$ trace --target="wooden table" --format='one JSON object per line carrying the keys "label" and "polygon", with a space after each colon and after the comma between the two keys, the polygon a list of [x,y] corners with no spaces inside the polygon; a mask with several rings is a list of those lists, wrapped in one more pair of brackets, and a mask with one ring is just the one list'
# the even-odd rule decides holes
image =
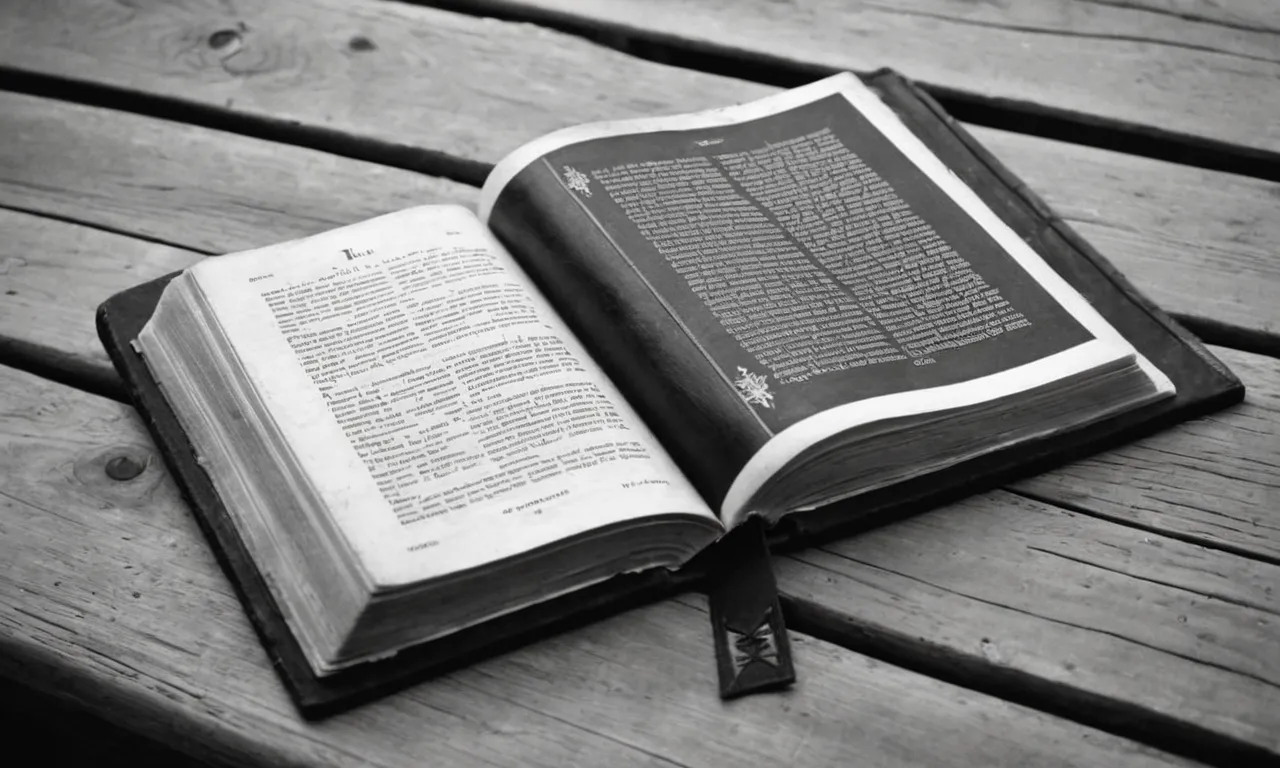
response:
{"label": "wooden table", "polygon": [[[517,0],[419,5],[377,0],[186,0],[182,2],[0,2],[0,552],[0,673],[5,723],[32,729],[43,758],[95,737],[118,759],[175,752],[228,764],[527,765],[1097,765],[1242,764],[1280,761],[1280,257],[1280,3],[1264,0],[1220,4],[1190,0],[838,3]],[[484,662],[316,725],[300,721],[120,388],[92,329],[92,308],[110,293],[213,254],[270,243],[422,202],[470,202],[491,163],[524,140],[569,123],[694,109],[752,98],[835,69],[869,70],[888,64],[927,84],[988,146],[1150,295],[1208,341],[1250,387],[1245,404],[1126,447],[849,540],[776,560],[801,679],[790,693],[718,701],[704,599],[693,594],[643,608]],[[146,463],[138,478],[113,481],[104,468],[121,455]]]}

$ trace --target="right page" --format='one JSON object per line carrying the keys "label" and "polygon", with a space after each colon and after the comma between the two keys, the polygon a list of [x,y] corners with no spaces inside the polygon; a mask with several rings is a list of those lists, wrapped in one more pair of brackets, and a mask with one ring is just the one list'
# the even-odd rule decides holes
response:
{"label": "right page", "polygon": [[521,260],[672,452],[700,491],[730,520],[741,515],[764,483],[815,446],[870,424],[971,408],[1130,360],[1147,374],[1157,395],[1174,387],[912,134],[880,99],[852,75],[839,75],[759,102],[695,115],[583,126],[552,134],[515,151],[496,168],[485,187],[480,214]]}

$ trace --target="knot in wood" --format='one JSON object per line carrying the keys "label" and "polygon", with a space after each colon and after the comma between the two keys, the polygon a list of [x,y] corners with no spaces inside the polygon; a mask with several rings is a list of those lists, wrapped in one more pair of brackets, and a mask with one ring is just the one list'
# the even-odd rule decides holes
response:
{"label": "knot in wood", "polygon": [[220,50],[239,43],[241,38],[240,33],[233,29],[224,29],[213,32],[209,37],[208,42],[209,47],[215,50]]}
{"label": "knot in wood", "polygon": [[114,480],[123,482],[135,479],[145,470],[145,462],[141,462],[135,457],[127,454],[113,457],[106,462],[105,469],[107,476]]}

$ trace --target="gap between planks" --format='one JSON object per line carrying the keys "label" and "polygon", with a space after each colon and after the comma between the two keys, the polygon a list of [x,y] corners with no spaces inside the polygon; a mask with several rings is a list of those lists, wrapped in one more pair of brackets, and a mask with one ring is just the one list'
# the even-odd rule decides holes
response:
{"label": "gap between planks", "polygon": [[1277,758],[1272,750],[1227,736],[1200,725],[1081,688],[1065,686],[1017,668],[1005,666],[944,646],[935,646],[913,637],[858,621],[857,617],[816,602],[782,593],[780,597],[788,630],[808,635],[880,661],[981,693],[1093,727],[1105,732],[1210,765],[1234,768],[1245,766],[1275,766]]}
{"label": "gap between planks", "polygon": [[[1198,546],[1207,546],[1205,538],[1195,534],[1161,527],[1135,518],[1112,514],[1058,498],[1043,492],[1023,487],[1028,485],[1035,488],[1035,479],[1021,481],[1021,485],[1014,485],[1003,488],[1011,493],[1031,501],[1047,504],[1075,513],[1115,523],[1167,537],[1179,541]],[[1280,566],[1280,555],[1262,552],[1222,540],[1215,540],[1211,546],[1226,553],[1274,565]]]}
{"label": "gap between planks", "polygon": [[[540,25],[656,63],[787,88],[792,88],[849,68],[800,58],[812,53],[796,48],[793,57],[721,42],[713,24],[701,24],[699,32],[672,32],[659,23],[647,28],[611,18],[613,11],[583,7],[572,10],[559,10],[563,3],[534,0],[389,0],[465,14]],[[1102,116],[1023,99],[984,94],[923,79],[916,81],[959,121],[987,127],[1273,181],[1280,181],[1280,152],[1166,128],[1160,125]],[[719,11],[729,17],[750,9],[725,6]],[[853,69],[862,76],[875,69]]]}
{"label": "gap between planks", "polygon": [[403,169],[479,187],[492,168],[492,164],[418,146],[368,137],[289,119],[237,112],[202,102],[149,93],[108,84],[22,70],[0,64],[0,90],[124,112],[207,128],[283,144],[313,149],[339,156]]}
{"label": "gap between planks", "polygon": [[1280,705],[1280,667],[1272,650],[1280,636],[1279,568],[1192,546],[997,491],[776,561],[780,582],[786,585],[787,620],[796,629],[872,656],[993,695],[1022,702],[1186,756],[1223,765],[1267,763],[1276,759],[1276,723],[1269,711]]}

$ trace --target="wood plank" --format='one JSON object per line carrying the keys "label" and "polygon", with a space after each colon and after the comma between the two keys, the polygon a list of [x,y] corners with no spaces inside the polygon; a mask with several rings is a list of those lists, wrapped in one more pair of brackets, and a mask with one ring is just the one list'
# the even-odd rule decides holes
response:
{"label": "wood plank", "polygon": [[1280,77],[1280,12],[1271,0],[1241,0],[1224,9],[1210,3],[1020,0],[1016,3],[975,3],[970,0],[916,0],[893,3],[826,0],[780,4],[763,0],[656,0],[606,0],[584,4],[573,0],[482,0],[445,4],[479,14],[493,9],[506,17],[539,20],[690,49],[729,53],[749,62],[765,58],[805,69],[869,71],[889,65],[926,84],[991,99],[1012,100],[1081,114],[1085,121],[1112,120],[1238,146],[1274,160],[1280,152],[1280,123],[1276,119],[1275,81]]}
{"label": "wood plank", "polygon": [[1216,347],[1212,350],[1247,384],[1246,402],[1230,410],[1209,415],[1168,431],[1012,485],[1019,492],[1157,532],[1165,532],[1194,542],[1244,552],[1280,565],[1280,360]]}
{"label": "wood plank", "polygon": [[1274,257],[1280,231],[1280,184],[974,126],[973,134],[994,152],[1062,217],[1160,306],[1184,319],[1206,320],[1260,332],[1272,340],[1267,348],[1253,350],[1280,355],[1280,262]]}
{"label": "wood plank", "polygon": [[63,218],[204,253],[223,253],[295,238],[419,204],[445,202],[473,205],[478,192],[472,187],[443,179],[326,153],[185,124],[0,91],[0,130],[7,139],[0,147],[0,206]]}
{"label": "wood plank", "polygon": [[[180,4],[89,5],[82,8],[36,1],[16,8],[7,38],[0,31],[0,63],[122,88],[208,109],[230,120],[270,123],[281,137],[306,142],[307,136],[288,134],[288,124],[349,136],[352,148],[387,162],[398,162],[406,147],[424,147],[470,162],[492,163],[515,146],[545,132],[579,122],[699,109],[760,97],[776,90],[755,83],[654,64],[544,29],[377,1],[295,0],[243,2],[231,7],[209,0]],[[1280,354],[1280,305],[1268,298],[1280,292],[1280,275],[1269,246],[1280,239],[1280,218],[1271,215],[1280,196],[1280,183],[1250,179],[993,130],[980,130],[979,138],[1045,196],[1110,259],[1172,313],[1249,330],[1263,337],[1256,350]],[[221,31],[238,37],[216,50],[208,44]],[[373,49],[350,50],[355,38],[372,43]]]}
{"label": "wood plank", "polygon": [[[226,764],[422,765],[637,765],[657,762],[682,765],[803,764],[844,765],[1165,765],[1186,763],[1119,738],[909,672],[802,635],[793,637],[801,680],[791,692],[721,703],[715,695],[715,674],[702,598],[694,596],[650,606],[503,655],[315,725],[298,721],[228,585],[180,501],[130,408],[9,369],[0,369],[0,462],[8,479],[0,501],[0,675],[162,743]],[[147,465],[139,477],[122,483],[105,477],[104,462],[126,453]]]}
{"label": "wood plank", "polygon": [[245,118],[326,128],[400,147],[428,146],[456,157],[491,163],[530,138],[567,124],[628,116],[692,110],[768,93],[765,86],[707,76],[696,72],[655,65],[549,30],[380,0],[191,0],[178,4],[153,0],[122,5],[94,0],[49,3],[40,0],[7,3],[7,23],[0,31],[0,66],[98,84],[218,109]]}
{"label": "wood plank", "polygon": [[[638,0],[499,0],[437,3],[472,13],[514,15],[695,48],[734,52],[749,60],[767,57],[822,70],[896,68],[924,82],[980,97],[1015,100],[1242,146],[1274,157],[1280,146],[1274,103],[1266,98],[1280,72],[1280,27],[1274,3],[1258,0],[1234,3],[1230,11],[1201,8],[1171,10],[1162,4],[1028,0],[1013,4],[972,3],[965,0],[916,0],[909,4],[814,0],[804,3]],[[373,89],[364,99],[343,104],[382,104],[382,95],[455,104],[497,93],[525,102],[526,119],[555,110],[544,102],[549,90],[562,89],[555,102],[593,78],[591,70],[571,67],[585,46],[566,40],[546,63],[529,56],[528,82],[542,84],[529,92],[502,86],[527,74],[505,66],[507,43],[522,35],[510,27],[403,4],[329,0],[219,3],[211,0],[117,4],[28,1],[10,10],[11,23],[0,40],[0,64],[79,77],[92,68],[95,76],[131,88],[160,74],[170,87],[195,79],[217,93],[216,104],[229,99],[250,110],[272,105],[267,93],[285,101],[285,109],[306,108],[307,94],[321,92],[334,98],[334,73],[357,78]],[[645,83],[619,77],[611,98],[661,109],[668,99]],[[499,54],[462,64],[447,53],[460,44]],[[424,74],[415,91],[396,91],[396,69]],[[486,132],[475,116],[460,116],[461,130]],[[472,91],[467,75],[475,67],[473,82],[491,86]],[[353,117],[335,110],[334,120]]]}
{"label": "wood plank", "polygon": [[189,266],[204,257],[201,253],[63,221],[0,208],[0,231],[6,233],[0,246],[0,293],[6,298],[0,304],[0,335],[57,351],[88,366],[99,368],[106,375],[114,372],[94,328],[94,312],[98,304],[111,295],[136,284]]}
{"label": "wood plank", "polygon": [[1173,750],[1192,749],[1226,766],[1264,758],[1275,761],[1280,753],[1280,649],[1280,567],[1077,514],[1001,491],[983,495],[826,547],[776,561],[779,578],[790,596],[819,609],[812,624],[825,628],[825,637],[982,688],[1032,692],[1039,704],[1094,724],[1110,724],[1149,734]]}

